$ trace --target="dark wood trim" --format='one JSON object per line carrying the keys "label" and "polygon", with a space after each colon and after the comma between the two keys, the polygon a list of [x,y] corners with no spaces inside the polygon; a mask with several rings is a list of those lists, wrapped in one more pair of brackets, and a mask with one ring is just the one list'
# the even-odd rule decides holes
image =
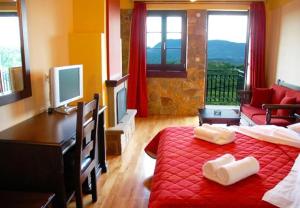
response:
{"label": "dark wood trim", "polygon": [[208,15],[243,15],[247,16],[249,15],[249,11],[208,11]]}
{"label": "dark wood trim", "polygon": [[17,6],[19,15],[19,19],[21,50],[22,63],[23,71],[23,75],[24,89],[21,91],[14,92],[10,94],[6,95],[0,96],[0,106],[15,102],[16,101],[32,96],[31,83],[30,75],[29,54],[28,44],[27,25],[27,13],[26,9],[25,0],[20,0],[18,1],[17,2]]}
{"label": "dark wood trim", "polygon": [[153,77],[170,78],[186,78],[187,76],[187,71],[159,71],[151,70],[147,70],[147,77],[149,78]]}
{"label": "dark wood trim", "polygon": [[296,110],[300,109],[300,104],[263,104],[262,107],[262,109],[292,109]]}
{"label": "dark wood trim", "polygon": [[174,65],[170,64],[160,65],[149,64],[148,66],[147,64],[147,71],[185,71],[186,69],[186,64],[172,64]]}
{"label": "dark wood trim", "polygon": [[128,80],[129,76],[129,74],[126,75],[117,80],[106,80],[105,82],[107,87],[116,87],[121,84],[127,80]]}
{"label": "dark wood trim", "polygon": [[10,12],[0,12],[0,17],[18,17],[18,13],[17,12],[13,12],[9,11]]}

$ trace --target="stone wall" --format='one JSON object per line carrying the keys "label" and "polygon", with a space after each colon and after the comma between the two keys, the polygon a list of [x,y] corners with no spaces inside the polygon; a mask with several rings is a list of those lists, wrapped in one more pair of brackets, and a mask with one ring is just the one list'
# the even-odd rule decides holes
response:
{"label": "stone wall", "polygon": [[122,59],[123,75],[124,75],[128,74],[129,52],[130,34],[131,24],[132,10],[126,9],[127,10],[122,9],[121,12],[121,29],[122,47]]}
{"label": "stone wall", "polygon": [[[147,78],[148,92],[148,109],[150,115],[196,115],[198,107],[203,108],[204,104],[205,84],[206,56],[206,35],[207,27],[206,29],[207,12],[203,10],[188,10],[187,13],[188,20],[187,54],[187,78]],[[130,28],[131,11],[123,10],[121,13],[123,49],[123,62],[128,62],[128,44],[124,42],[129,40],[129,30],[125,27]],[[127,68],[123,70],[128,72]]]}

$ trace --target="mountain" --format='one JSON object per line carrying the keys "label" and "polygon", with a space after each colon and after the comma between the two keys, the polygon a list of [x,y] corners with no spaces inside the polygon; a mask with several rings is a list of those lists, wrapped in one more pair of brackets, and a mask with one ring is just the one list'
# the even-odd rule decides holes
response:
{"label": "mountain", "polygon": [[[239,65],[244,63],[245,52],[245,48],[246,44],[244,43],[237,43],[228,41],[220,40],[208,40],[208,61],[213,62],[224,62],[236,65]],[[161,50],[160,52],[161,44],[160,42],[151,48],[147,48],[147,63],[160,63],[160,58]],[[180,50],[170,50],[167,56],[169,57],[168,59],[174,63],[180,62],[179,58],[180,56]],[[180,40],[170,39],[172,40],[167,40],[167,48],[180,48],[181,44]]]}
{"label": "mountain", "polygon": [[245,48],[246,44],[244,43],[237,43],[228,41],[220,40],[209,40],[208,43],[208,60],[211,61],[221,61],[229,63],[238,64],[243,64],[244,62],[245,52]]}

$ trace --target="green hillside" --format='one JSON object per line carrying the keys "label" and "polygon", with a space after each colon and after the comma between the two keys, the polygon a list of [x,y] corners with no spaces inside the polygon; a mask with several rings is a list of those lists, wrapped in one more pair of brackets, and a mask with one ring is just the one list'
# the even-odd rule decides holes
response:
{"label": "green hillside", "polygon": [[[208,40],[208,62],[222,62],[229,63],[235,65],[240,65],[244,64],[245,50],[245,43],[237,43],[228,41],[220,40]],[[172,40],[167,40],[166,47],[167,45],[167,59],[171,61],[169,62],[176,63],[180,62],[180,56],[181,40],[176,40],[170,39]],[[153,48],[147,48],[147,63],[152,64],[160,64],[161,60],[161,43],[157,43]]]}

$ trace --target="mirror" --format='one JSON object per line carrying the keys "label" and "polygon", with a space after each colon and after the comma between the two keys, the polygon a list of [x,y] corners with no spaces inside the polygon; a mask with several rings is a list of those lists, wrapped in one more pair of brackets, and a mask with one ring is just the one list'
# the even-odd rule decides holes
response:
{"label": "mirror", "polygon": [[26,15],[25,0],[0,0],[0,70],[0,105],[4,105],[31,96],[31,86],[30,79],[29,60],[28,47],[27,34]]}

